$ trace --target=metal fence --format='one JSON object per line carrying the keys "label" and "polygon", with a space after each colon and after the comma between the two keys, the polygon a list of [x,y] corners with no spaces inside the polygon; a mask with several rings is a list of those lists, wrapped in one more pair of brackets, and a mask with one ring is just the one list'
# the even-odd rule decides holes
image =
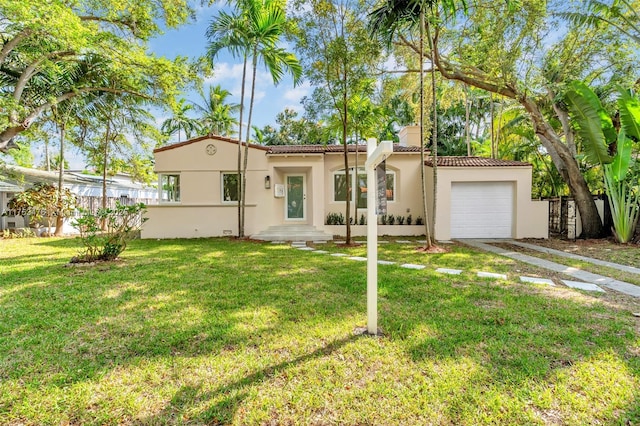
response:
{"label": "metal fence", "polygon": [[[124,196],[120,197],[108,197],[107,199],[106,208],[115,209],[117,201],[118,202],[123,205],[131,205],[141,203],[148,205],[157,203],[156,199],[144,198],[131,198]],[[76,199],[77,203],[77,207],[87,210],[95,214],[98,209],[102,208],[102,197],[88,196],[77,196]],[[80,212],[76,209],[73,216],[78,216]]]}
{"label": "metal fence", "polygon": [[[568,239],[575,239],[581,236],[578,233],[581,228],[578,223],[579,215],[577,207],[573,198],[569,197],[548,198],[549,204],[549,235],[553,237]],[[606,236],[611,235],[612,219],[608,201],[606,195],[596,195],[593,200],[603,200],[603,229]]]}

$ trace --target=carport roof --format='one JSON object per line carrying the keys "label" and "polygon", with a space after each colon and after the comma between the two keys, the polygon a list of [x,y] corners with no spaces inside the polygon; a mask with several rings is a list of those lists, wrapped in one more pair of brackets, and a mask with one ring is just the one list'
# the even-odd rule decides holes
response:
{"label": "carport roof", "polygon": [[[440,167],[531,167],[529,163],[511,160],[506,160],[478,157],[456,156],[442,156],[437,158],[437,166]],[[425,160],[425,165],[429,166],[433,166],[433,158],[429,158]]]}

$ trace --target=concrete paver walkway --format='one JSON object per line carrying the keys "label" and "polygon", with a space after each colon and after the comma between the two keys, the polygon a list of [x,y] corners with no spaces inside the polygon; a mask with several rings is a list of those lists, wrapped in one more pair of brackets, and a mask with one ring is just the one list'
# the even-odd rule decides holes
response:
{"label": "concrete paver walkway", "polygon": [[[481,250],[488,251],[526,263],[574,277],[587,282],[585,283],[566,280],[561,280],[566,286],[589,291],[603,291],[598,285],[635,297],[640,297],[640,286],[635,285],[597,274],[592,273],[543,259],[491,245],[491,243],[508,243],[539,251],[577,259],[621,270],[626,272],[637,273],[633,270],[640,271],[638,268],[602,261],[529,244],[511,240],[470,240],[461,240],[463,243]],[[351,256],[345,253],[334,253],[309,247],[304,242],[293,242],[291,246],[299,250],[308,251],[318,254],[328,254],[335,257],[343,257],[357,261],[366,261],[367,257]],[[519,281],[537,284],[554,285],[553,281],[543,278],[521,276]],[[476,276],[489,278],[506,280],[508,275],[479,271]],[[398,265],[403,268],[420,270],[427,269],[425,265],[405,263]],[[462,274],[462,270],[442,268],[437,268],[436,272],[455,275]],[[395,261],[377,260],[380,265],[394,265]]]}
{"label": "concrete paver walkway", "polygon": [[[640,286],[621,281],[608,277],[549,261],[491,245],[492,242],[503,242],[512,243],[511,240],[466,240],[459,240],[463,243],[476,248],[494,253],[530,264],[557,272],[562,273],[589,283],[595,284],[629,295],[636,297],[640,297]],[[607,266],[613,267],[611,263]]]}
{"label": "concrete paver walkway", "polygon": [[572,259],[594,264],[601,266],[604,266],[626,272],[640,275],[640,269],[632,266],[624,265],[579,255],[536,245],[513,240],[505,240],[510,244],[525,248]]}

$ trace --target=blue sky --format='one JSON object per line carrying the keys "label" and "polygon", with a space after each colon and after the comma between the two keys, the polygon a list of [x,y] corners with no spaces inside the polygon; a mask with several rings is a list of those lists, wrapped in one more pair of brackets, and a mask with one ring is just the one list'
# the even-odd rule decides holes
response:
{"label": "blue sky", "polygon": [[[308,82],[303,82],[295,88],[290,77],[283,79],[278,86],[274,85],[269,74],[260,64],[257,71],[256,88],[256,94],[252,121],[252,125],[262,127],[268,124],[275,124],[275,116],[288,107],[302,113],[301,98],[312,91]],[[151,51],[158,55],[165,56],[172,59],[179,55],[194,58],[205,54],[207,42],[205,33],[208,26],[220,9],[219,5],[197,8],[196,21],[185,25],[176,30],[167,31],[164,35],[154,39],[149,43]],[[226,52],[221,52],[215,62],[214,75],[206,80],[204,84],[204,92],[208,93],[208,86],[219,84],[225,89],[232,93],[231,102],[240,103],[242,68],[242,62],[234,58]],[[196,90],[185,94],[185,99],[201,104],[201,99]],[[158,112],[156,119],[160,123],[168,116],[168,112]],[[245,102],[248,108],[250,89],[249,83],[246,90]],[[245,123],[247,109],[245,109]]]}

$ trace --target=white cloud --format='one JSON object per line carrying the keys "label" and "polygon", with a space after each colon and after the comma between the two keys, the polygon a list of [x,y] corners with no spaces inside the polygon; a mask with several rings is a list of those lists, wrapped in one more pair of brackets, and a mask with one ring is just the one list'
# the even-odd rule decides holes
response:
{"label": "white cloud", "polygon": [[292,110],[300,114],[303,112],[304,112],[304,108],[302,104],[298,103],[298,104],[285,105],[284,108]]}
{"label": "white cloud", "polygon": [[218,84],[224,81],[229,80],[236,80],[241,81],[243,64],[232,64],[225,62],[215,64],[214,69],[213,76],[205,79],[205,83],[212,84]]}
{"label": "white cloud", "polygon": [[302,98],[307,95],[311,92],[311,84],[306,80],[304,83],[298,86],[288,90],[283,94],[283,99],[289,101],[299,103]]}

